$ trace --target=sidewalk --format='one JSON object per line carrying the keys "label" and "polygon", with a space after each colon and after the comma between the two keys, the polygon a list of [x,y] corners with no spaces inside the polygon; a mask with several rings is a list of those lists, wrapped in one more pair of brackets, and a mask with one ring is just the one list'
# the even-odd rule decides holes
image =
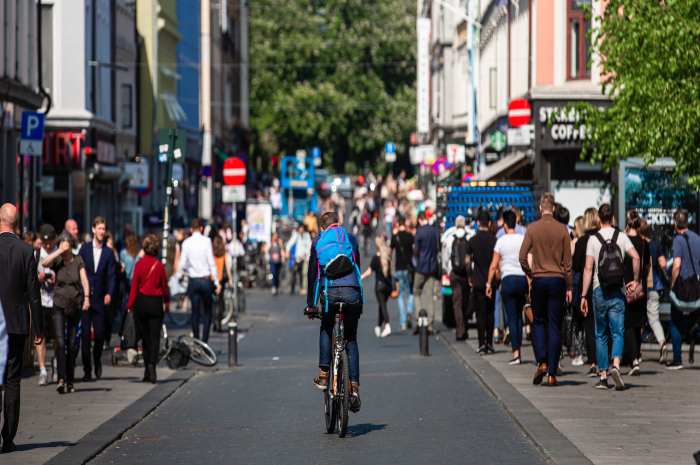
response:
{"label": "sidewalk", "polygon": [[[684,352],[685,370],[671,372],[658,363],[658,351],[644,351],[640,377],[627,377],[628,367],[621,368],[626,387],[624,392],[594,390],[593,386],[598,378],[587,378],[588,364],[579,367],[571,366],[572,359],[566,357],[562,362],[563,376],[558,377],[559,387],[534,386],[532,382],[536,367],[532,345],[524,340],[522,365],[516,366],[507,365],[512,358],[511,345],[495,344],[496,353],[480,358],[490,364],[556,428],[594,464],[662,464],[694,464],[693,455],[700,447],[700,391],[697,387],[700,375],[700,366],[689,365]],[[468,359],[473,357],[477,349],[476,330],[469,330],[469,338],[466,342],[456,342],[454,331],[444,331],[442,335],[469,366]]]}

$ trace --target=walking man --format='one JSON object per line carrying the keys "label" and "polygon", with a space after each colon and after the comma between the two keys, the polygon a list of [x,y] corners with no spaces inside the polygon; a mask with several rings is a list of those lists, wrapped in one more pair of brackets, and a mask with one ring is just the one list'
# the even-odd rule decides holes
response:
{"label": "walking man", "polygon": [[474,297],[474,307],[476,315],[477,327],[479,342],[478,354],[482,355],[495,351],[493,347],[494,319],[494,300],[487,297],[486,290],[493,285],[488,280],[489,270],[493,256],[494,249],[497,239],[488,231],[491,223],[490,214],[488,210],[481,210],[477,218],[478,230],[477,234],[468,241],[467,248],[467,265],[473,260],[474,268],[472,282]]}
{"label": "walking man", "polygon": [[106,312],[105,307],[109,305],[114,291],[116,278],[116,263],[113,250],[104,243],[106,228],[106,220],[98,215],[93,221],[92,226],[93,240],[84,244],[78,253],[83,259],[90,289],[90,308],[81,313],[81,349],[84,374],[83,381],[92,381],[91,344],[91,323],[94,335],[94,345],[92,352],[96,378],[100,380],[102,372],[101,357],[104,345]]}
{"label": "walking man", "polygon": [[[13,442],[18,429],[20,408],[20,388],[25,339],[29,333],[30,310],[35,333],[34,344],[42,344],[43,322],[41,316],[41,303],[35,258],[32,245],[20,240],[14,233],[19,220],[18,212],[15,206],[8,203],[0,207],[0,268],[3,272],[0,281],[0,301],[6,324],[7,336],[7,345],[0,349],[0,358],[4,357],[2,351],[7,350],[7,363],[3,381],[4,391],[4,423],[0,435],[2,439],[2,453],[13,452],[18,449]],[[0,340],[3,335],[0,328]]]}
{"label": "walking man", "polygon": [[211,239],[202,235],[202,228],[199,219],[193,219],[190,224],[191,236],[183,242],[180,260],[182,271],[189,275],[189,288],[188,295],[191,302],[192,314],[192,329],[194,338],[199,339],[199,313],[200,303],[204,305],[204,324],[202,340],[205,344],[208,340],[212,318],[212,293],[219,295],[221,287],[218,277],[218,271],[214,259],[212,243]]}
{"label": "walking man", "polygon": [[[437,231],[433,226],[429,225],[425,211],[420,211],[417,216],[417,219],[419,227],[416,231],[414,243],[414,255],[417,260],[413,291],[414,297],[414,308],[417,313],[422,309],[421,298],[424,288],[427,297],[428,331],[430,335],[433,333],[433,327],[435,307],[434,298],[434,289],[436,281],[436,274],[438,271],[438,236]],[[419,327],[417,325],[413,333],[415,336],[419,331]]]}
{"label": "walking man", "polygon": [[467,339],[467,335],[464,309],[469,300],[470,292],[469,273],[471,269],[470,261],[468,252],[469,248],[465,230],[466,222],[465,218],[460,215],[455,219],[455,237],[452,244],[451,259],[452,269],[450,273],[450,284],[453,294],[453,305],[456,327],[456,341],[463,341]]}
{"label": "walking man", "polygon": [[400,284],[400,293],[398,297],[398,302],[400,329],[402,331],[412,327],[412,319],[414,311],[414,298],[410,284],[410,275],[415,273],[413,265],[410,259],[413,255],[414,237],[410,232],[406,231],[406,220],[404,216],[399,216],[397,220],[399,232],[392,237],[390,251],[396,251],[395,268],[395,275]]}
{"label": "walking man", "polygon": [[[55,279],[55,274],[50,268],[42,266],[41,261],[54,251],[54,242],[56,238],[56,233],[52,225],[46,223],[42,228],[40,234],[42,241],[42,246],[39,250],[35,251],[35,258],[38,268],[38,280],[40,284],[41,304],[41,310],[44,323],[44,339],[41,344],[36,345],[37,357],[40,369],[39,386],[46,386],[48,380],[47,371],[45,366],[46,352],[46,344],[53,331],[53,302]],[[52,362],[52,382],[58,382],[57,371]],[[54,340],[54,360],[56,353],[56,346]]]}
{"label": "walking man", "polygon": [[[570,237],[567,228],[553,217],[555,207],[553,194],[547,192],[542,195],[540,202],[541,219],[531,224],[526,231],[519,255],[520,267],[531,279],[530,293],[533,317],[533,343],[539,367],[532,382],[537,385],[542,383],[544,376],[548,374],[547,385],[558,386],[556,376],[562,348],[561,339],[561,325],[565,307],[565,301],[571,301],[572,285]],[[532,250],[533,268],[528,261],[528,255]]]}
{"label": "walking man", "polygon": [[294,265],[292,270],[291,283],[291,293],[293,296],[296,285],[297,278],[299,279],[300,295],[306,295],[307,290],[303,285],[304,280],[303,273],[305,263],[308,263],[310,247],[311,247],[311,236],[306,230],[306,225],[300,224],[284,248],[289,255],[294,247]]}

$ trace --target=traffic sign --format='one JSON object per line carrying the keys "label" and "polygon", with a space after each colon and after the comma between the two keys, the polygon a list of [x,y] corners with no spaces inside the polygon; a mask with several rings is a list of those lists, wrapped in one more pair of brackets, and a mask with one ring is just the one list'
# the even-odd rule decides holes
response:
{"label": "traffic sign", "polygon": [[173,163],[172,170],[172,179],[176,181],[180,181],[183,179],[184,173],[184,169],[182,164],[178,163]]}
{"label": "traffic sign", "polygon": [[531,108],[529,102],[525,99],[519,98],[511,101],[508,112],[508,119],[511,125],[516,128],[528,124],[531,118]]}
{"label": "traffic sign", "polygon": [[237,185],[233,186],[229,185],[224,185],[226,186],[222,186],[222,203],[227,203],[246,202],[246,191],[244,185]]}
{"label": "traffic sign", "polygon": [[507,139],[508,145],[513,146],[525,146],[530,145],[531,141],[529,128],[526,126],[522,126],[518,128],[509,128],[507,131]]}
{"label": "traffic sign", "polygon": [[234,157],[230,157],[224,162],[223,169],[223,177],[225,185],[241,185],[245,183],[246,175],[246,168],[244,162],[238,158]]}
{"label": "traffic sign", "polygon": [[318,147],[313,147],[311,150],[311,154],[312,158],[316,159],[317,158],[321,158],[322,152],[321,154],[321,149]]}
{"label": "traffic sign", "polygon": [[495,130],[491,135],[491,144],[493,149],[498,152],[502,151],[506,146],[506,137],[504,133],[500,130]]}
{"label": "traffic sign", "polygon": [[395,148],[395,144],[392,142],[387,142],[385,145],[385,153],[389,154],[393,154],[396,152]]}
{"label": "traffic sign", "polygon": [[161,128],[159,136],[159,161],[166,162],[168,157],[172,157],[176,161],[180,161],[184,160],[186,149],[186,130],[182,129],[177,129]]}
{"label": "traffic sign", "polygon": [[23,111],[22,116],[22,122],[20,140],[20,149],[19,153],[23,155],[41,156],[43,149],[44,125],[44,114],[31,111]]}

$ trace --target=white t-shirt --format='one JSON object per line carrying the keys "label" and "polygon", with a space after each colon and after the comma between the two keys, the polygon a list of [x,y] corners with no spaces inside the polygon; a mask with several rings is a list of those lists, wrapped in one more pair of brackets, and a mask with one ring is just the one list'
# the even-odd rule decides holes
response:
{"label": "white t-shirt", "polygon": [[499,253],[501,260],[501,279],[511,275],[525,276],[519,261],[519,256],[521,247],[524,240],[524,236],[520,234],[505,234],[498,239],[493,251]]}
{"label": "white t-shirt", "polygon": [[[593,235],[588,239],[586,250],[586,256],[590,256],[594,258],[593,281],[593,290],[600,287],[598,276],[597,263],[602,246],[602,245],[599,239]],[[623,259],[628,250],[635,248],[626,234],[619,232],[617,240],[617,243],[623,253]],[[600,229],[598,232],[606,241],[612,239],[615,229],[611,227]],[[625,289],[623,285],[622,292],[625,293]]]}

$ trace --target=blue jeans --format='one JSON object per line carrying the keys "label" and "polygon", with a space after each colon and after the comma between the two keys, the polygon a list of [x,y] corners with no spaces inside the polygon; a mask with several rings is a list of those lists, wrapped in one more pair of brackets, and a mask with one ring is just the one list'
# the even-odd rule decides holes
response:
{"label": "blue jeans", "polygon": [[608,353],[608,342],[606,332],[609,325],[612,338],[612,358],[622,358],[624,343],[624,324],[625,296],[620,289],[606,291],[599,287],[593,290],[593,307],[595,319],[597,361],[599,370],[607,370],[609,366]]}
{"label": "blue jeans", "polygon": [[671,306],[671,335],[673,350],[674,361],[682,361],[682,338],[683,330],[689,326],[692,326],[700,317],[700,310],[695,310],[689,314],[685,314],[681,311],[672,303]]}
{"label": "blue jeans", "polygon": [[200,304],[203,304],[204,310],[204,322],[203,335],[201,339],[205,344],[208,340],[212,318],[212,308],[213,302],[212,295],[214,292],[214,284],[211,279],[199,278],[190,278],[189,285],[188,294],[191,304],[192,317],[191,318],[192,330],[194,338],[199,339],[199,328]]}
{"label": "blue jeans", "polygon": [[[398,297],[399,321],[400,326],[406,326],[407,322],[407,313],[414,314],[414,298],[411,287],[409,284],[409,270],[399,270],[395,272],[395,276],[400,284],[400,293]],[[406,304],[405,297],[407,297],[408,304]]]}
{"label": "blue jeans", "polygon": [[564,313],[567,288],[565,278],[559,277],[537,277],[532,279],[531,290],[533,320],[533,327],[532,331],[535,354],[538,364],[547,362],[548,374],[552,376],[556,375],[558,365],[561,353],[561,332],[562,320]]}
{"label": "blue jeans", "polygon": [[280,264],[282,263],[270,263],[270,267],[272,276],[272,284],[270,284],[274,287],[278,287],[279,285],[278,283],[280,270],[282,265]]}
{"label": "blue jeans", "polygon": [[510,338],[513,351],[520,350],[522,343],[522,310],[526,302],[526,298],[528,291],[527,280],[525,276],[514,275],[503,278],[501,286],[501,294],[504,306],[505,313],[508,317],[508,325],[510,332]]}
{"label": "blue jeans", "polygon": [[[362,297],[359,289],[350,287],[341,287],[337,288],[328,288],[327,295],[329,304],[335,302],[345,302],[350,304],[350,310],[344,314],[344,333],[348,358],[350,381],[359,383],[359,354],[357,342],[357,330],[360,316],[362,312]],[[332,311],[324,312],[325,307],[324,292],[322,291],[319,307],[323,313],[322,314],[319,343],[319,368],[326,368],[330,367],[333,348],[332,343],[332,334],[335,323],[335,316]]]}

